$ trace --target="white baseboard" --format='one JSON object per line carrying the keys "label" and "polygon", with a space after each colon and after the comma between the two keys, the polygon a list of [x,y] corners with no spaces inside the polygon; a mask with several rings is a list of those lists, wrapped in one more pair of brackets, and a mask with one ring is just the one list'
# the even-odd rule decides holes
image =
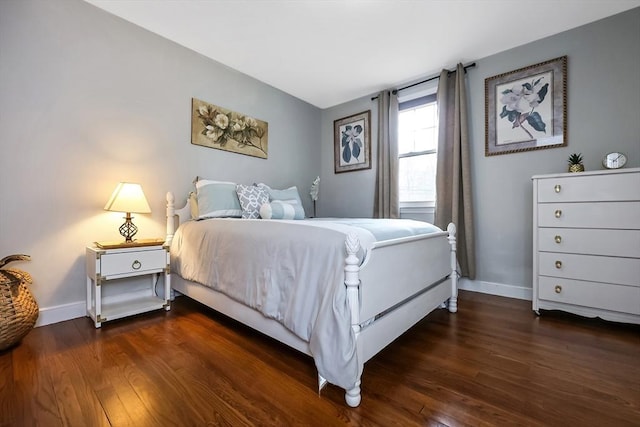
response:
{"label": "white baseboard", "polygon": [[[530,288],[475,280],[471,280],[464,278],[460,278],[458,284],[459,289],[518,299],[528,300],[532,300],[532,289]],[[52,307],[40,308],[39,317],[36,322],[35,327],[43,326],[64,321],[86,316],[86,303],[82,301]]]}
{"label": "white baseboard", "polygon": [[82,301],[51,307],[41,308],[39,312],[39,316],[36,322],[35,327],[43,326],[64,321],[86,316],[86,303]]}
{"label": "white baseboard", "polygon": [[531,301],[532,299],[532,288],[519,286],[474,280],[470,280],[466,278],[460,278],[458,284],[459,289],[483,293],[500,296]]}

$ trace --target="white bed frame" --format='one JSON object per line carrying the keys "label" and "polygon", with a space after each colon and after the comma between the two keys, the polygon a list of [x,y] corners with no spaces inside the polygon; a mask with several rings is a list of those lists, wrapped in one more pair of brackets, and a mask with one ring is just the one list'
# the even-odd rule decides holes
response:
{"label": "white bed frame", "polygon": [[[457,312],[457,270],[455,224],[449,224],[447,231],[421,236],[414,236],[376,243],[362,263],[356,255],[360,245],[358,238],[353,234],[348,235],[345,243],[346,251],[344,274],[352,327],[356,335],[359,366],[358,380],[354,388],[345,391],[345,400],[350,407],[357,407],[361,400],[360,380],[365,362],[371,358],[425,316],[438,307],[447,307],[451,313]],[[172,272],[171,280],[172,288],[258,331],[306,354],[311,355],[308,343],[295,335],[276,321],[264,317],[260,312],[241,304],[219,292],[197,283],[186,280]],[[174,197],[170,191],[167,195],[167,225],[166,245],[171,244],[177,225],[191,218],[189,199],[183,208],[175,210]],[[326,380],[319,375],[319,390],[326,385]]]}

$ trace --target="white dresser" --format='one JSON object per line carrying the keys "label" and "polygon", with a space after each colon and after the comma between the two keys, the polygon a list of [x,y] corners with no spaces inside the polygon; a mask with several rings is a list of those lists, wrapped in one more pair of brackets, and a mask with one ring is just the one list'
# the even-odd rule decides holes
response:
{"label": "white dresser", "polygon": [[533,176],[533,310],[539,313],[539,309],[557,309],[589,317],[596,317],[617,322],[640,323],[640,168],[609,171],[601,171]]}

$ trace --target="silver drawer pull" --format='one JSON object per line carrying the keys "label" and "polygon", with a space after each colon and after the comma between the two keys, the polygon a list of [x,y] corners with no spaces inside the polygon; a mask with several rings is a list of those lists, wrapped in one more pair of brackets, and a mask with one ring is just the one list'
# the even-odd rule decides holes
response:
{"label": "silver drawer pull", "polygon": [[561,185],[557,184],[556,186],[555,184],[554,190],[556,193],[560,193],[561,189]]}
{"label": "silver drawer pull", "polygon": [[555,293],[559,294],[560,293],[562,292],[562,286],[558,285],[556,285],[555,288]]}
{"label": "silver drawer pull", "polygon": [[556,235],[554,238],[555,243],[560,244],[562,241],[562,237],[560,235]]}
{"label": "silver drawer pull", "polygon": [[560,260],[556,260],[558,261],[555,261],[555,266],[557,269],[561,269],[562,267],[562,262]]}
{"label": "silver drawer pull", "polygon": [[142,264],[137,260],[135,260],[132,264],[132,268],[135,270],[139,270],[141,268]]}
{"label": "silver drawer pull", "polygon": [[560,218],[562,214],[562,211],[558,209],[558,210],[555,211],[554,214],[556,218]]}

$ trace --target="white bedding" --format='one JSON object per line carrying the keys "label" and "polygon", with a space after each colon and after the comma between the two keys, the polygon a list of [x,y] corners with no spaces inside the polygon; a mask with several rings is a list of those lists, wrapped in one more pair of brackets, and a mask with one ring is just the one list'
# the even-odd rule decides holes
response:
{"label": "white bedding", "polygon": [[[377,236],[398,238],[402,236],[378,228],[379,221],[365,220],[357,227],[358,220],[310,220],[296,221],[217,218],[200,221],[187,221],[178,228],[171,245],[171,270],[185,279],[210,287],[261,312],[265,316],[278,321],[300,338],[308,342],[319,374],[330,382],[346,389],[353,388],[358,378],[358,369],[355,334],[352,329],[344,282],[345,235],[350,232],[356,233],[365,252],[374,245]],[[436,232],[441,230],[429,224],[407,220],[384,220],[389,225],[398,225],[402,235],[414,235],[419,232]]]}

